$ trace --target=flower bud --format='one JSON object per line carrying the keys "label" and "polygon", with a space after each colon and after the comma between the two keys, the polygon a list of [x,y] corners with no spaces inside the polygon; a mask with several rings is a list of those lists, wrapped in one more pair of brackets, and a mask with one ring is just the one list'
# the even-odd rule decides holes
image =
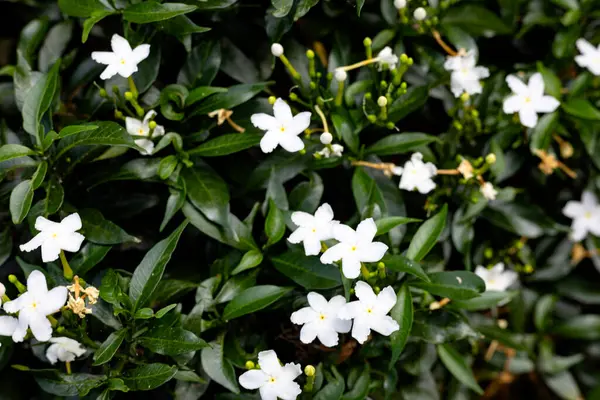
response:
{"label": "flower bud", "polygon": [[375,115],[371,114],[367,116],[368,120],[372,123],[376,122],[377,118]]}
{"label": "flower bud", "polygon": [[123,113],[121,111],[117,110],[115,110],[115,118],[121,119],[122,117],[123,119]]}
{"label": "flower bud", "polygon": [[497,322],[498,327],[500,327],[502,329],[506,329],[508,326],[508,321],[504,319],[498,319]]}
{"label": "flower bud", "polygon": [[245,364],[246,369],[250,370],[255,368],[255,363],[252,361],[248,360]]}
{"label": "flower bud", "polygon": [[271,53],[276,57],[280,57],[283,55],[284,51],[284,49],[282,45],[278,43],[273,43],[271,46]]}
{"label": "flower bud", "polygon": [[372,44],[372,40],[368,37],[363,40],[364,47],[365,46],[371,46]]}
{"label": "flower bud", "polygon": [[399,60],[400,62],[404,64],[407,63],[409,58],[408,57],[405,53],[404,53],[400,55]]}
{"label": "flower bud", "polygon": [[387,99],[385,96],[380,96],[377,101],[377,103],[380,107],[384,107],[388,104]]}
{"label": "flower bud", "polygon": [[128,100],[128,101],[133,99],[133,93],[129,91],[126,91],[124,94],[126,100]]}
{"label": "flower bud", "polygon": [[299,152],[299,154],[303,155],[306,154],[306,149],[301,149]]}
{"label": "flower bud", "polygon": [[427,13],[425,9],[422,7],[416,8],[413,14],[414,18],[418,21],[422,21],[423,20],[427,17]]}
{"label": "flower bud", "polygon": [[382,289],[378,286],[376,286],[372,289],[374,289],[374,293],[377,294],[379,294],[381,290]]}
{"label": "flower bud", "polygon": [[316,56],[315,55],[314,51],[309,49],[310,50],[307,50],[306,54],[307,58],[312,59]]}
{"label": "flower bud", "polygon": [[385,267],[385,263],[381,262],[380,261],[377,265],[377,268],[380,269],[384,269]]}
{"label": "flower bud", "polygon": [[106,90],[104,89],[100,89],[99,91],[99,95],[104,98],[107,98],[108,96],[108,94]]}
{"label": "flower bud", "polygon": [[158,124],[154,121],[150,121],[149,124],[149,128],[151,129],[155,129],[157,125]]}
{"label": "flower bud", "polygon": [[310,365],[307,365],[304,370],[305,374],[310,377],[314,376],[316,374],[316,370],[314,366]]}
{"label": "flower bud", "polygon": [[487,164],[494,164],[496,161],[496,157],[494,153],[491,153],[486,156],[485,160]]}
{"label": "flower bud", "polygon": [[470,96],[467,92],[464,92],[460,97],[461,101],[463,102],[467,102],[469,100]]}
{"label": "flower bud", "polygon": [[294,101],[298,100],[298,97],[296,93],[290,93],[291,94],[289,96],[290,100]]}
{"label": "flower bud", "polygon": [[370,92],[366,92],[364,96],[366,100],[371,100],[372,98],[372,94]]}
{"label": "flower bud", "polygon": [[530,264],[526,264],[524,267],[524,272],[528,274],[532,273],[534,270],[532,265]]}
{"label": "flower bud", "polygon": [[493,257],[493,249],[489,248],[487,248],[484,250],[484,254],[485,258],[490,259]]}
{"label": "flower bud", "polygon": [[395,128],[395,124],[392,122],[390,121],[386,123],[386,128],[390,129],[391,130]]}
{"label": "flower bud", "polygon": [[322,144],[327,145],[331,143],[333,139],[333,137],[331,133],[327,132],[323,132],[320,136],[320,140]]}
{"label": "flower bud", "polygon": [[273,105],[276,101],[276,97],[274,96],[270,96],[268,99],[269,104]]}
{"label": "flower bud", "polygon": [[347,78],[347,72],[344,70],[340,68],[337,68],[335,71],[335,78],[338,82],[342,82],[346,80]]}
{"label": "flower bud", "polygon": [[407,4],[407,1],[405,0],[394,0],[394,7],[399,10],[405,8]]}

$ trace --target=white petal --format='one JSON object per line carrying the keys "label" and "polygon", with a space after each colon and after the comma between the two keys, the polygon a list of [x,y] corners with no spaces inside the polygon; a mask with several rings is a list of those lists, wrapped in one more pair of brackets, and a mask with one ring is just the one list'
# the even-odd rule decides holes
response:
{"label": "white petal", "polygon": [[583,219],[574,219],[572,224],[571,227],[572,231],[570,237],[571,235],[571,239],[575,242],[578,242],[582,240],[587,236],[588,230],[587,224],[585,223]]}
{"label": "white petal", "polygon": [[16,313],[20,311],[29,300],[31,298],[31,294],[30,294],[26,292],[20,296],[13,300],[5,303],[4,306],[4,310],[8,313]]}
{"label": "white petal", "polygon": [[316,338],[319,331],[319,328],[316,322],[309,322],[302,327],[300,333],[300,341],[305,344],[308,344],[313,342]]}
{"label": "white petal", "polygon": [[54,365],[58,360],[58,355],[60,348],[60,346],[56,344],[51,344],[53,345],[49,346],[46,352],[46,357],[51,364]]}
{"label": "white petal", "polygon": [[48,237],[48,233],[42,232],[40,233],[39,233],[33,238],[28,242],[22,245],[20,245],[20,250],[25,252],[29,252],[34,250],[41,246],[46,240]]}
{"label": "white petal", "polygon": [[277,400],[278,398],[276,387],[275,385],[270,384],[268,385],[261,386],[259,391],[261,400]]}
{"label": "white petal", "polygon": [[596,207],[598,203],[597,198],[593,192],[587,190],[582,193],[582,197],[581,202],[586,209],[592,209]]}
{"label": "white petal", "polygon": [[387,245],[381,242],[374,242],[369,244],[359,247],[359,254],[358,256],[361,262],[377,262],[381,260],[385,254],[388,249]]}
{"label": "white petal", "polygon": [[35,270],[29,274],[27,281],[27,291],[35,296],[45,296],[48,292],[46,278],[42,272]]}
{"label": "white petal", "polygon": [[578,49],[581,53],[585,55],[589,53],[594,54],[598,52],[597,48],[595,47],[586,40],[582,38],[581,38],[576,41],[576,45]]}
{"label": "white petal", "polygon": [[78,252],[84,239],[84,236],[77,232],[67,234],[61,235],[57,238],[58,245],[64,250],[70,252]]}
{"label": "white petal", "polygon": [[308,228],[300,227],[299,226],[288,238],[289,243],[297,244],[303,241],[304,241],[307,236],[308,230]]}
{"label": "white petal", "polygon": [[279,122],[287,125],[288,123],[292,122],[293,118],[291,109],[285,101],[280,98],[278,98],[275,102],[273,106],[274,114],[275,117]]}
{"label": "white petal", "polygon": [[560,102],[555,98],[551,96],[543,96],[536,102],[535,107],[535,111],[543,113],[549,113],[554,111],[560,106]]}
{"label": "white petal", "polygon": [[139,63],[148,57],[150,53],[150,45],[148,44],[144,44],[137,46],[133,51],[132,57],[132,61],[136,63],[137,64]]}
{"label": "white petal", "polygon": [[265,351],[259,352],[258,357],[258,361],[260,365],[261,370],[270,375],[275,375],[280,372],[281,366],[278,360],[276,353],[272,350]]}
{"label": "white petal", "polygon": [[417,183],[416,187],[418,191],[422,194],[426,194],[435,189],[436,185],[431,179],[426,179],[428,180],[423,180]]}
{"label": "white petal", "polygon": [[36,218],[35,227],[35,229],[39,231],[56,231],[58,228],[60,224],[49,220],[41,216],[40,216]]}
{"label": "white petal", "polygon": [[16,329],[17,329],[18,323],[18,319],[13,317],[7,316],[0,316],[0,336],[12,336]]}
{"label": "white petal", "polygon": [[154,110],[149,110],[144,117],[142,123],[145,125],[149,124],[149,122],[157,116],[157,112]]}
{"label": "white petal", "polygon": [[374,318],[371,322],[371,329],[385,336],[388,336],[399,329],[398,323],[389,316],[385,316],[381,318]]}
{"label": "white petal", "polygon": [[503,109],[504,113],[508,114],[512,114],[519,111],[522,108],[523,104],[523,100],[521,95],[515,94],[506,98],[503,103]]}
{"label": "white petal", "polygon": [[320,294],[316,292],[309,292],[307,296],[307,299],[310,306],[313,309],[317,312],[324,312],[327,310],[328,304],[327,300]]}
{"label": "white petal", "polygon": [[321,263],[326,264],[331,264],[335,261],[339,261],[347,253],[349,249],[348,245],[343,243],[339,243],[329,248],[321,255],[320,259]]}
{"label": "white petal", "polygon": [[358,240],[358,243],[363,244],[371,243],[377,232],[377,227],[373,219],[374,218],[367,218],[359,223],[356,230],[356,236]]}
{"label": "white petal", "polygon": [[12,336],[12,338],[15,343],[22,342],[26,336],[29,325],[29,321],[26,317],[26,313],[20,313],[18,321],[18,324]]}
{"label": "white petal", "polygon": [[352,326],[352,321],[350,320],[344,320],[337,318],[333,321],[333,326],[334,330],[340,333],[348,333],[350,330]]}
{"label": "white petal", "polygon": [[331,329],[322,329],[318,332],[318,336],[317,334],[319,340],[324,346],[329,347],[333,347],[337,345],[339,341],[339,336],[337,332],[335,330]]}
{"label": "white petal", "polygon": [[265,153],[270,153],[279,145],[279,141],[280,137],[278,133],[274,131],[267,131],[260,141],[260,146],[261,150]]}
{"label": "white petal", "polygon": [[314,219],[313,215],[310,214],[302,211],[296,211],[291,214],[291,219],[294,224],[300,227],[311,227],[314,223]]}
{"label": "white petal", "polygon": [[305,307],[292,313],[290,318],[291,322],[298,325],[302,325],[313,321],[318,318],[318,314],[310,307]]}
{"label": "white petal", "polygon": [[333,235],[335,239],[341,242],[354,242],[356,238],[356,233],[353,229],[348,226],[344,224],[338,224],[333,227]]}
{"label": "white petal", "polygon": [[365,323],[362,319],[355,319],[354,322],[351,335],[355,339],[361,344],[362,344],[367,340],[371,330],[369,325]]}
{"label": "white petal", "polygon": [[473,68],[474,73],[476,74],[479,79],[484,79],[490,76],[489,69],[485,67],[480,66]]}
{"label": "white petal", "polygon": [[515,283],[518,279],[518,274],[514,271],[510,270],[506,270],[508,271],[505,271],[501,278],[501,279],[503,286],[503,290],[505,290]]}
{"label": "white petal", "polygon": [[374,292],[371,286],[367,283],[363,281],[358,281],[355,286],[355,295],[362,303],[370,305],[374,305],[377,301],[377,297]]}
{"label": "white petal", "polygon": [[541,98],[544,94],[544,82],[541,73],[537,72],[530,77],[528,84],[530,95],[533,99],[537,99]]}
{"label": "white petal", "polygon": [[[147,132],[144,130],[144,126],[143,122],[135,118],[130,117],[126,117],[125,121],[126,125],[126,128],[127,132],[131,135],[142,136],[146,136]],[[143,131],[145,132],[140,132]]]}
{"label": "white petal", "polygon": [[327,312],[328,314],[337,315],[338,311],[347,303],[344,297],[340,295],[336,295],[330,299],[327,305]]}
{"label": "white petal", "polygon": [[109,65],[114,64],[118,62],[118,58],[116,54],[112,52],[92,52],[91,54],[91,58],[98,63],[106,65]]}
{"label": "white petal", "polygon": [[121,36],[117,34],[113,34],[111,41],[111,45],[113,52],[120,56],[127,55],[132,52],[131,46],[127,40]]}
{"label": "white petal", "polygon": [[275,385],[275,392],[278,398],[282,400],[296,400],[298,396],[303,392],[298,383],[292,382],[286,380],[280,383],[282,384]]}
{"label": "white petal", "polygon": [[359,260],[355,257],[350,256],[346,256],[342,258],[342,271],[345,277],[349,279],[356,279],[360,274],[361,264]]}
{"label": "white petal", "polygon": [[41,245],[42,249],[41,253],[42,257],[42,261],[46,263],[54,261],[58,259],[60,254],[61,249],[58,244],[57,240],[53,239],[48,239]]}
{"label": "white petal", "polygon": [[49,291],[44,297],[41,306],[41,312],[45,315],[49,315],[58,312],[65,304],[67,300],[68,291],[66,287],[62,286],[58,286]]}
{"label": "white petal", "polygon": [[575,201],[568,201],[562,211],[564,215],[570,218],[577,218],[583,216],[585,209],[582,204],[581,202]]}
{"label": "white petal", "polygon": [[333,211],[331,207],[328,203],[324,203],[316,210],[315,214],[315,218],[319,220],[326,221],[332,221],[334,216],[334,215]]}
{"label": "white petal", "polygon": [[275,130],[279,129],[280,125],[281,125],[276,118],[270,115],[263,113],[258,113],[251,116],[251,123],[256,127],[264,131]]}
{"label": "white petal", "polygon": [[524,107],[519,110],[519,117],[522,124],[523,125],[527,127],[532,128],[536,126],[538,119],[538,118],[537,114],[533,108],[534,107]]}
{"label": "white petal", "polygon": [[124,64],[117,64],[117,73],[121,76],[125,78],[128,78],[136,72],[138,71],[138,68],[136,64],[131,61],[129,61]]}
{"label": "white petal", "polygon": [[491,270],[492,274],[501,275],[503,272],[505,268],[505,267],[504,263],[501,262],[496,264],[489,270],[490,272]]}
{"label": "white petal", "polygon": [[302,112],[293,117],[292,122],[288,126],[288,130],[286,133],[298,135],[310,126],[311,116],[311,112]]}
{"label": "white petal", "polygon": [[277,377],[284,381],[290,382],[292,381],[302,374],[302,370],[299,364],[293,363],[286,363],[281,369]]}
{"label": "white petal", "polygon": [[112,78],[112,77],[118,73],[118,66],[115,64],[109,64],[100,75],[100,79],[105,80]]}
{"label": "white petal", "polygon": [[517,94],[521,94],[525,95],[528,94],[529,89],[527,85],[521,80],[515,76],[511,75],[506,76],[506,81],[509,87],[512,91],[513,93]]}
{"label": "white petal", "polygon": [[477,266],[474,272],[475,272],[476,275],[479,276],[482,280],[487,281],[489,276],[489,270],[486,268],[482,266]]}
{"label": "white petal", "polygon": [[38,341],[42,342],[46,342],[51,338],[52,334],[52,327],[50,322],[45,316],[40,313],[35,313],[30,316],[28,320],[29,326],[34,336]]}
{"label": "white petal", "polygon": [[304,143],[300,137],[290,134],[286,133],[287,134],[282,134],[279,140],[279,143],[282,148],[289,152],[297,152],[301,150],[305,147]]}
{"label": "white petal", "polygon": [[239,377],[239,381],[240,385],[246,389],[250,390],[254,390],[259,388],[265,384],[268,380],[268,376],[264,372],[260,370],[254,369],[255,370],[250,370],[244,373]]}
{"label": "white petal", "polygon": [[377,301],[376,303],[377,307],[377,311],[383,314],[389,313],[391,309],[395,306],[397,299],[394,289],[390,286],[386,286],[377,296]]}
{"label": "white petal", "polygon": [[138,139],[134,140],[135,144],[142,149],[140,152],[141,155],[151,155],[153,152],[154,148],[154,144],[151,140],[145,139]]}
{"label": "white petal", "polygon": [[354,301],[346,304],[340,308],[338,312],[337,317],[342,320],[350,320],[355,318],[359,315],[361,310],[363,306],[361,301]]}
{"label": "white petal", "polygon": [[320,241],[315,237],[311,235],[306,237],[303,243],[303,246],[305,251],[305,255],[310,256],[317,255],[320,253],[322,246]]}

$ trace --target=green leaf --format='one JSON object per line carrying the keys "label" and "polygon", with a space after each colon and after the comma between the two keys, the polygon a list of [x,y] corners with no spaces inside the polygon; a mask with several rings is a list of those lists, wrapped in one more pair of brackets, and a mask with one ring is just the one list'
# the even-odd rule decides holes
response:
{"label": "green leaf", "polygon": [[239,275],[234,277],[227,280],[215,298],[214,301],[218,304],[229,302],[241,292],[246,289],[250,288],[256,284],[256,280],[257,272],[255,272],[243,275]]}
{"label": "green leaf", "polygon": [[447,310],[442,309],[437,311],[421,310],[416,311],[414,315],[413,326],[411,333],[413,337],[435,344],[442,344],[446,342],[456,341],[470,337],[476,338],[481,336],[471,328],[460,315]]}
{"label": "green leaf", "polygon": [[62,138],[73,135],[78,133],[85,132],[93,131],[99,128],[97,125],[69,125],[71,126],[67,126],[60,130],[58,137],[62,139]]}
{"label": "green leaf", "polygon": [[64,199],[64,189],[56,176],[52,176],[46,186],[45,210],[45,214],[51,215],[55,213],[59,210],[63,203]]}
{"label": "green leaf", "polygon": [[197,283],[186,280],[168,279],[162,279],[152,298],[152,304],[156,303],[163,304],[173,301],[183,296],[198,287]]}
{"label": "green leaf", "polygon": [[[366,364],[362,369],[362,371],[351,387],[351,390],[347,391],[342,397],[342,400],[360,400],[367,399],[370,389],[370,385],[371,381],[370,374],[371,373],[369,364]],[[357,370],[352,370],[351,373],[355,371]],[[350,386],[350,382],[347,384]]]}
{"label": "green leaf", "polygon": [[154,313],[152,309],[150,308],[141,308],[135,312],[134,319],[139,320],[143,320],[150,319],[154,317]]}
{"label": "green leaf", "polygon": [[190,87],[196,88],[199,86],[210,85],[218,72],[221,62],[221,50],[219,42],[206,40],[201,43],[201,44],[193,48],[189,54],[185,63],[178,75],[177,83]]}
{"label": "green leaf", "polygon": [[95,352],[94,357],[93,356],[94,361],[93,365],[98,366],[104,364],[108,362],[112,359],[123,342],[128,333],[128,329],[121,329],[112,333],[100,346]]}
{"label": "green leaf", "polygon": [[562,87],[561,82],[557,75],[550,69],[545,67],[542,62],[537,61],[537,70],[541,73],[544,82],[545,90],[548,94],[560,100],[561,96],[561,89]]}
{"label": "green leaf", "polygon": [[67,20],[59,23],[53,26],[48,33],[40,50],[38,58],[38,67],[41,72],[47,72],[49,68],[59,60],[65,50],[67,45],[71,39],[73,27],[72,21]]}
{"label": "green leaf", "polygon": [[269,199],[269,210],[266,217],[264,231],[267,236],[268,240],[264,247],[270,246],[280,241],[285,233],[286,227],[283,212],[278,208],[273,199]]}
{"label": "green leaf", "polygon": [[437,352],[442,362],[457,380],[480,395],[484,393],[482,389],[477,382],[470,367],[466,363],[464,357],[460,354],[449,344],[439,344],[437,347]]}
{"label": "green leaf", "polygon": [[271,258],[274,267],[281,273],[291,279],[299,285],[309,290],[330,289],[338,287],[342,284],[340,272],[338,268],[331,264],[322,264],[317,257],[306,257],[303,252],[297,251],[289,251],[280,255]]}
{"label": "green leaf", "polygon": [[284,17],[289,13],[293,6],[294,2],[294,0],[271,0],[271,3],[275,10],[274,9],[272,13],[274,17],[280,18]]}
{"label": "green leaf", "polygon": [[413,261],[406,257],[401,255],[386,255],[381,261],[385,264],[386,268],[396,272],[399,272],[411,274],[424,281],[429,282],[430,280],[429,276],[427,275],[418,262]]}
{"label": "green leaf", "polygon": [[83,25],[81,42],[84,43],[88,40],[89,34],[95,25],[96,24],[108,16],[115,14],[115,11],[103,10],[98,10],[93,12],[92,12],[90,16],[84,21]]}
{"label": "green leaf", "polygon": [[197,165],[190,168],[186,168],[181,171],[180,175],[186,183],[187,196],[191,203],[201,211],[210,220],[225,226],[228,226],[229,204],[229,193],[227,185],[216,173],[207,167],[202,165]]}
{"label": "green leaf", "polygon": [[227,88],[217,87],[204,86],[200,86],[193,89],[188,95],[185,100],[184,106],[188,107],[216,93],[223,93],[227,92]]}
{"label": "green leaf", "polygon": [[155,318],[160,319],[162,318],[172,310],[176,308],[177,306],[177,304],[171,304],[171,305],[164,307],[155,313]]}
{"label": "green leaf", "polygon": [[562,107],[564,111],[568,114],[577,118],[596,121],[600,121],[600,111],[595,107],[587,100],[579,98],[572,98],[562,103]]}
{"label": "green leaf", "polygon": [[74,17],[79,17],[86,18],[91,16],[94,11],[107,10],[100,0],[58,0],[58,4],[60,9],[64,14]]}
{"label": "green leaf", "polygon": [[166,20],[168,19],[194,11],[198,7],[191,5],[176,3],[166,3],[162,4],[155,1],[146,1],[128,6],[123,12],[123,16],[124,20],[134,23],[142,24]]}
{"label": "green leaf", "polygon": [[363,6],[365,2],[365,0],[356,0],[356,6],[357,14],[359,17]]}
{"label": "green leaf", "polygon": [[362,168],[356,168],[352,180],[352,192],[359,212],[363,218],[373,216],[369,214],[376,214],[373,210],[374,205],[375,206],[379,207],[378,213],[384,213],[386,209],[385,201],[381,190],[374,179],[367,174]]}
{"label": "green leaf", "polygon": [[458,308],[469,311],[474,311],[487,310],[504,304],[511,300],[517,293],[508,291],[504,292],[492,291],[486,291],[478,296],[467,300],[453,300],[452,305]]}
{"label": "green leaf", "polygon": [[534,311],[534,324],[536,328],[539,332],[543,332],[549,327],[550,323],[550,319],[556,303],[558,300],[558,296],[548,294],[541,297],[536,303]]}
{"label": "green leaf", "polygon": [[567,400],[577,400],[583,398],[577,382],[573,376],[569,371],[564,371],[554,375],[543,374],[542,377],[548,387],[561,398]]}
{"label": "green leaf", "polygon": [[25,180],[18,184],[12,191],[10,196],[9,207],[13,224],[20,224],[25,218],[29,212],[32,203],[34,191],[33,189],[31,180]]}
{"label": "green leaf", "polygon": [[65,374],[52,370],[44,370],[39,372],[33,372],[35,380],[43,391],[57,396],[68,397],[75,396],[84,397],[93,389],[103,385],[107,378],[106,376],[95,375],[82,373],[70,374]]}
{"label": "green leaf", "polygon": [[138,149],[132,138],[123,127],[115,122],[109,121],[95,121],[93,125],[99,128],[91,131],[85,131],[74,134],[61,139],[57,147],[57,153],[54,158],[58,159],[68,151],[75,146],[93,145],[121,146]]}
{"label": "green leaf", "polygon": [[164,273],[167,264],[170,260],[172,254],[183,231],[187,225],[187,221],[185,221],[168,237],[154,245],[136,268],[131,279],[129,290],[129,295],[134,304],[134,310],[137,310],[147,304],[160,282]]}
{"label": "green leaf", "polygon": [[440,140],[433,136],[422,133],[412,133],[408,132],[406,133],[389,135],[378,141],[366,149],[366,154],[376,154],[380,156],[402,154],[409,152],[428,144]]}
{"label": "green leaf", "polygon": [[143,391],[149,391],[161,386],[172,379],[175,375],[178,369],[178,367],[157,363],[142,365],[130,370],[127,370],[122,377],[122,378],[126,385],[130,390]]}
{"label": "green leaf", "polygon": [[[9,259],[12,251],[12,247],[13,243],[12,234],[9,224],[6,225],[0,232],[0,267]],[[0,368],[2,364],[0,360]],[[1,353],[1,346],[0,351]]]}
{"label": "green leaf", "polygon": [[447,216],[447,205],[445,204],[440,212],[422,224],[415,234],[411,241],[408,249],[406,253],[407,257],[415,261],[421,261],[429,252],[433,248],[444,229]]}
{"label": "green leaf", "polygon": [[258,145],[263,135],[259,134],[241,133],[236,133],[234,134],[225,134],[203,143],[199,146],[193,149],[188,151],[188,154],[193,154],[205,157],[214,157],[232,154]]}
{"label": "green leaf", "polygon": [[40,123],[43,115],[50,107],[55,95],[59,80],[58,75],[60,63],[58,60],[48,73],[42,76],[28,92],[25,97],[22,111],[23,123],[23,128],[28,134],[35,136],[40,144],[43,135],[42,128]]}
{"label": "green leaf", "polygon": [[388,120],[395,123],[411,113],[422,108],[429,96],[429,86],[419,86],[417,87],[410,87],[407,92],[407,93],[399,97],[389,106],[388,113]]}
{"label": "green leaf", "polygon": [[300,182],[289,194],[289,203],[290,209],[295,210],[302,211],[310,213],[314,213],[321,202],[321,200],[324,190],[323,182],[320,176],[314,172],[309,175],[311,181]]}
{"label": "green leaf", "polygon": [[576,316],[562,323],[552,330],[552,333],[566,338],[586,340],[600,340],[600,315],[590,314],[585,314]]}
{"label": "green leaf", "polygon": [[163,355],[175,356],[202,349],[207,346],[206,342],[195,335],[191,332],[185,330],[180,327],[157,327],[145,333],[137,339],[140,344],[155,353]]}
{"label": "green leaf", "polygon": [[203,27],[197,25],[185,15],[181,15],[170,19],[166,20],[160,22],[159,25],[164,31],[170,34],[178,37],[182,37],[188,35],[196,33],[201,33],[206,32],[211,30],[211,28]]}
{"label": "green leaf", "polygon": [[35,151],[30,149],[27,147],[17,144],[7,144],[0,147],[0,162],[1,162],[16,158],[35,154]]}
{"label": "green leaf", "polygon": [[245,290],[229,302],[225,308],[222,317],[225,321],[238,318],[244,315],[258,311],[272,304],[289,292],[291,288],[280,287],[269,285],[260,285]]}
{"label": "green leaf", "polygon": [[185,204],[186,196],[183,191],[175,190],[171,189],[169,198],[168,198],[165,210],[165,214],[162,221],[160,226],[159,231],[162,232],[170,221],[175,215],[183,206]]}
{"label": "green leaf", "polygon": [[455,25],[474,35],[480,35],[486,32],[493,32],[497,34],[508,34],[512,31],[511,27],[505,24],[496,14],[480,5],[468,4],[468,5],[452,7],[447,11],[441,21],[441,25]]}
{"label": "green leaf", "polygon": [[391,342],[391,357],[388,369],[392,369],[400,356],[409,338],[412,327],[414,310],[409,286],[405,284],[399,289],[397,296],[397,302],[390,312],[390,316],[399,324],[399,330],[393,333],[390,338]]}
{"label": "green leaf", "polygon": [[391,230],[397,226],[413,222],[421,222],[421,220],[419,219],[404,217],[399,217],[387,217],[381,218],[375,221],[377,228],[377,236],[387,233]]}
{"label": "green leaf", "polygon": [[542,116],[536,125],[532,130],[530,142],[530,148],[532,151],[536,149],[542,150],[546,150],[550,145],[552,141],[552,136],[555,131],[556,127],[558,123],[558,112],[554,112]]}
{"label": "green leaf", "polygon": [[220,334],[217,340],[210,343],[209,347],[202,349],[201,354],[201,360],[202,368],[210,378],[230,391],[237,394],[240,392],[238,385],[234,368],[228,360],[224,358],[224,342],[224,335]]}
{"label": "green leaf", "polygon": [[87,240],[100,245],[113,245],[128,242],[138,242],[139,240],[128,234],[122,229],[110,221],[106,220],[98,210],[94,209],[83,209],[78,212],[82,220],[83,229],[83,233]]}
{"label": "green leaf", "polygon": [[32,187],[34,190],[40,187],[44,180],[45,179],[48,168],[48,164],[45,160],[38,165],[38,167],[34,173],[31,178],[32,183]]}
{"label": "green leaf", "polygon": [[215,94],[211,96],[192,112],[190,116],[207,114],[215,110],[222,109],[231,109],[248,101],[262,91],[273,82],[259,82],[261,83],[244,84],[236,85],[229,87],[227,92]]}
{"label": "green leaf", "polygon": [[230,274],[234,275],[238,274],[243,271],[254,268],[262,263],[263,259],[263,255],[260,251],[256,249],[252,249],[245,253],[239,263]]}
{"label": "green leaf", "polygon": [[70,266],[77,275],[84,276],[95,266],[102,261],[111,249],[112,246],[100,245],[88,242],[80,249],[70,261]]}
{"label": "green leaf", "polygon": [[473,273],[468,271],[444,271],[429,274],[430,282],[419,281],[411,282],[411,285],[425,290],[434,295],[445,297],[458,300],[466,300],[471,299],[477,296],[481,293],[485,291],[485,283],[480,277]]}
{"label": "green leaf", "polygon": [[358,153],[360,144],[359,140],[358,135],[355,131],[354,124],[348,113],[343,114],[339,113],[340,112],[331,114],[331,119],[336,132],[337,132],[338,136],[342,138],[344,142],[353,153]]}

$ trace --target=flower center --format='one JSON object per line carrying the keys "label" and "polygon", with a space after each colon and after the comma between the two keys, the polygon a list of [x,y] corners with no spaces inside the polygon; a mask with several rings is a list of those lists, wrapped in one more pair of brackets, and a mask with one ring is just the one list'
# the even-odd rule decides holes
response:
{"label": "flower center", "polygon": [[33,302],[31,305],[32,308],[35,309],[37,308],[37,302]]}
{"label": "flower center", "polygon": [[121,59],[120,62],[120,64],[125,65],[126,64],[126,60],[125,59]]}
{"label": "flower center", "polygon": [[316,228],[313,228],[312,231],[312,233],[316,233]]}
{"label": "flower center", "polygon": [[530,103],[532,101],[531,97],[527,96],[526,98],[525,96],[524,102],[526,103]]}
{"label": "flower center", "polygon": [[269,380],[270,383],[275,383],[276,381],[275,377],[270,377]]}
{"label": "flower center", "polygon": [[368,314],[372,314],[373,310],[373,309],[369,307],[369,308],[366,309],[366,311]]}
{"label": "flower center", "polygon": [[588,211],[584,213],[584,218],[587,219],[591,219],[592,215],[592,213]]}
{"label": "flower center", "polygon": [[144,133],[144,131],[141,127],[139,130],[138,128],[138,133],[141,135],[145,134]]}
{"label": "flower center", "polygon": [[326,318],[327,317],[323,314],[320,314],[319,318],[321,319],[319,320],[325,320]]}
{"label": "flower center", "polygon": [[56,233],[52,233],[51,237],[53,238],[57,238],[58,234]]}
{"label": "flower center", "polygon": [[283,126],[281,126],[280,129],[281,132],[285,132],[286,128]]}
{"label": "flower center", "polygon": [[357,246],[355,245],[351,247],[351,251],[356,251],[357,250]]}

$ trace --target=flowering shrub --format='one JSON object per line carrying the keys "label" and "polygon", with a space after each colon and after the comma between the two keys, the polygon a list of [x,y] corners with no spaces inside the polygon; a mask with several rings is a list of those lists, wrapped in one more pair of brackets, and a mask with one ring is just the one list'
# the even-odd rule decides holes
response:
{"label": "flowering shrub", "polygon": [[598,2],[590,0],[485,1],[347,0],[184,0],[180,2],[125,0],[34,0],[7,4],[4,22],[16,33],[2,46],[0,152],[0,385],[2,398],[88,397],[104,400],[149,390],[152,398],[294,400],[528,398],[573,400],[599,398],[600,210],[596,194],[600,188],[600,46]]}

